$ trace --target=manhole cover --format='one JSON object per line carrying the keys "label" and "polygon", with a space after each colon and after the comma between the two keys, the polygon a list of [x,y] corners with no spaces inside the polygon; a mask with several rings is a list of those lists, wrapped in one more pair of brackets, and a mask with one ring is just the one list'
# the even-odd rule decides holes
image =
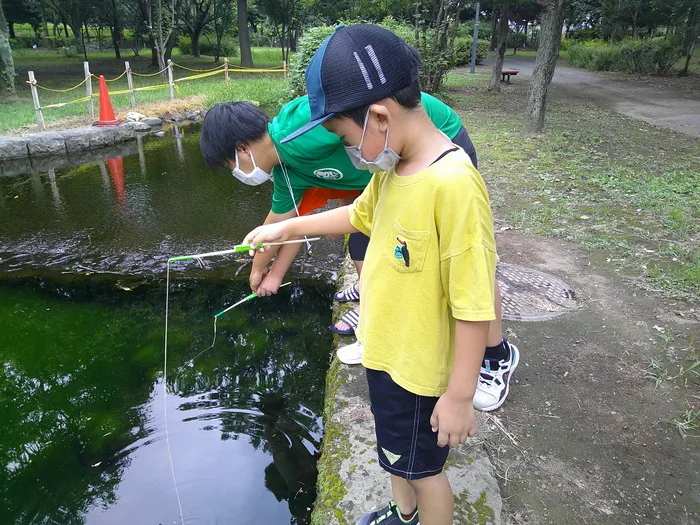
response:
{"label": "manhole cover", "polygon": [[506,320],[525,321],[535,321],[553,319],[577,307],[577,303],[574,291],[567,283],[557,277],[525,267],[499,263],[496,270],[496,277],[500,284],[502,299],[502,318]]}

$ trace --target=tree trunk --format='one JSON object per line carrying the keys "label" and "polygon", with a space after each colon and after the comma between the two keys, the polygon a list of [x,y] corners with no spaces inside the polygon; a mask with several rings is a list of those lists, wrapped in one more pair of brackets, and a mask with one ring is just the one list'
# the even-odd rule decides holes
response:
{"label": "tree trunk", "polygon": [[84,52],[83,42],[82,25],[80,22],[75,23],[71,22],[70,25],[74,35],[74,43],[76,47],[76,50],[79,54]]}
{"label": "tree trunk", "polygon": [[237,20],[239,39],[239,43],[241,58],[241,66],[246,67],[253,67],[253,63],[248,25],[247,0],[237,0]]}
{"label": "tree trunk", "polygon": [[165,65],[167,65],[167,61],[171,59],[173,50],[177,42],[177,33],[174,29],[170,34],[166,42],[164,58]]}
{"label": "tree trunk", "polygon": [[15,71],[13,58],[9,40],[8,41],[9,32],[2,5],[2,0],[0,0],[0,96],[12,99],[16,99],[15,78]]}
{"label": "tree trunk", "polygon": [[12,21],[8,21],[7,23],[9,30],[9,38],[16,38],[16,35],[14,27],[14,22]]}
{"label": "tree trunk", "polygon": [[497,23],[499,18],[499,6],[494,6],[492,10],[491,27],[491,33],[490,50],[492,51],[496,49],[498,41]]}
{"label": "tree trunk", "polygon": [[690,9],[687,20],[685,40],[686,58],[685,65],[679,76],[684,76],[688,75],[690,62],[694,53],[698,36],[700,23],[698,16],[698,5],[693,5]]}
{"label": "tree trunk", "polygon": [[489,87],[489,91],[494,90],[500,93],[501,89],[501,79],[502,71],[507,44],[507,40],[509,29],[508,21],[509,17],[510,7],[507,3],[500,6],[501,17],[498,24],[498,32],[497,58],[492,70],[492,79]]}
{"label": "tree trunk", "polygon": [[192,53],[193,57],[200,57],[200,50],[201,46],[200,45],[201,29],[199,30],[195,30],[190,32]]}
{"label": "tree trunk", "polygon": [[115,53],[115,59],[121,59],[120,49],[119,45],[120,41],[120,37],[121,31],[119,26],[119,22],[118,11],[116,4],[116,0],[112,0],[113,16],[113,20],[111,28],[112,40],[113,45]]}
{"label": "tree trunk", "polygon": [[41,21],[43,38],[47,41],[49,37],[48,26],[43,5],[42,4],[41,11]]}
{"label": "tree trunk", "polygon": [[528,132],[540,132],[544,126],[546,100],[549,86],[553,77],[559,53],[563,20],[563,10],[566,0],[537,0],[543,7],[541,22],[540,43],[529,88],[526,112],[526,127]]}

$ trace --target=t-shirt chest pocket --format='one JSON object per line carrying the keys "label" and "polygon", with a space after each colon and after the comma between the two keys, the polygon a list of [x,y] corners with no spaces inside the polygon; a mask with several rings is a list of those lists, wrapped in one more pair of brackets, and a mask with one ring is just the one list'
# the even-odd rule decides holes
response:
{"label": "t-shirt chest pocket", "polygon": [[409,230],[405,228],[395,219],[391,229],[387,234],[392,236],[384,242],[385,247],[383,254],[386,262],[395,270],[402,273],[412,273],[422,271],[430,243],[431,231]]}

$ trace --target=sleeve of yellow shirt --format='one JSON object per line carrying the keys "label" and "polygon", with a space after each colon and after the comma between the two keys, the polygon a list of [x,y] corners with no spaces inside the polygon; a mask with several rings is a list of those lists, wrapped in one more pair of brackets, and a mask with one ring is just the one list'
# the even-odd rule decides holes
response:
{"label": "sleeve of yellow shirt", "polygon": [[373,175],[369,183],[365,188],[362,193],[349,207],[350,222],[354,228],[368,236],[369,236],[372,228],[372,223],[374,215],[374,211],[377,201],[379,188],[380,174],[378,173]]}
{"label": "sleeve of yellow shirt", "polygon": [[496,256],[492,217],[486,188],[478,172],[471,167],[470,172],[465,176],[443,178],[436,194],[435,218],[439,244],[442,287],[453,317],[465,321],[489,321],[495,319],[494,304],[494,288]]}

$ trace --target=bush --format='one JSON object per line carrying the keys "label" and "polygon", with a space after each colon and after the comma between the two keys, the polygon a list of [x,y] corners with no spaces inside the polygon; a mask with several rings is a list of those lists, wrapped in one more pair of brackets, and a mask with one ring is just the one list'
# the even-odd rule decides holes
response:
{"label": "bush", "polygon": [[[456,66],[461,66],[471,64],[472,44],[472,38],[458,37],[455,39],[454,50],[454,62]],[[477,47],[477,64],[482,62],[487,56],[490,46],[489,40],[485,40],[479,39]]]}
{"label": "bush", "polygon": [[663,38],[640,40],[628,40],[615,44],[610,44],[600,41],[594,40],[581,43],[568,43],[568,60],[572,65],[597,71],[614,71],[644,74],[668,74],[673,66],[683,53],[682,49],[673,42]]}
{"label": "bush", "polygon": [[[216,56],[216,35],[209,35],[209,37],[202,35],[200,38],[200,55]],[[221,43],[221,51],[220,56],[231,58],[237,56],[238,48],[238,43],[236,39],[224,36]],[[186,35],[181,35],[178,40],[178,47],[182,55],[192,55],[192,49],[191,38]]]}
{"label": "bush", "polygon": [[[458,31],[458,37],[473,38],[474,24],[474,20],[469,20],[461,24]],[[490,40],[491,36],[491,28],[490,23],[486,22],[482,19],[479,24],[479,39]]]}
{"label": "bush", "polygon": [[290,88],[290,97],[295,98],[306,94],[306,90],[304,74],[310,60],[326,38],[332,34],[334,30],[334,26],[319,26],[308,29],[298,42],[297,52],[292,58],[291,63],[289,80]]}
{"label": "bush", "polygon": [[31,49],[35,45],[40,45],[40,43],[35,37],[31,36],[17,36],[19,37],[9,39],[11,48],[14,49]]}
{"label": "bush", "polygon": [[566,37],[568,40],[581,42],[586,41],[595,40],[599,37],[594,29],[580,29],[576,30],[573,30],[568,33]]}

